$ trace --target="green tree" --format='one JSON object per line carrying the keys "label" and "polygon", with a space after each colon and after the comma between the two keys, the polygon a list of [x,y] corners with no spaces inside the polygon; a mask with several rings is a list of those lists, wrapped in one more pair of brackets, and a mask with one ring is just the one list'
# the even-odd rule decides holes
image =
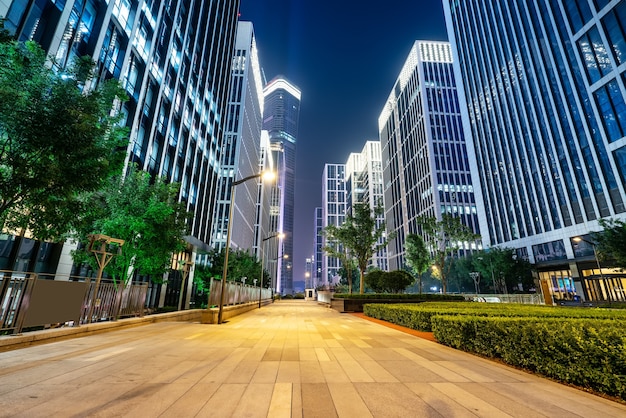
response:
{"label": "green tree", "polygon": [[[228,271],[227,280],[232,281],[240,280],[243,277],[247,277],[246,284],[253,284],[255,279],[259,279],[261,274],[261,262],[246,251],[242,249],[229,249]],[[207,265],[202,267],[202,273],[193,279],[204,289],[209,290],[208,286],[211,278],[221,279],[223,272],[225,249],[218,251],[212,248],[207,255]],[[263,275],[263,284],[265,288],[270,282],[270,275],[264,268]]]}
{"label": "green tree", "polygon": [[34,42],[0,42],[0,226],[13,231],[28,230],[37,239],[60,239],[68,231],[75,216],[83,210],[80,194],[100,189],[109,177],[121,171],[127,143],[127,130],[118,126],[120,118],[112,112],[113,104],[125,99],[125,93],[116,80],[104,82],[95,90],[80,89],[92,75],[93,63],[90,58],[81,58],[71,70],[61,76],[47,66],[45,52]]}
{"label": "green tree", "polygon": [[377,224],[376,217],[382,212],[382,208],[377,208],[372,212],[367,204],[359,203],[354,205],[354,215],[349,214],[343,224],[339,226],[331,225],[325,228],[324,232],[331,241],[334,241],[341,245],[352,254],[356,261],[360,274],[360,293],[364,293],[364,278],[368,263],[374,254],[386,246],[390,237],[383,238],[385,231],[385,223]]}
{"label": "green tree", "polygon": [[[75,223],[77,238],[84,243],[89,233],[103,234],[126,241],[120,254],[114,258],[105,271],[116,281],[126,285],[136,271],[150,276],[152,280],[157,281],[171,268],[171,255],[185,250],[186,244],[183,238],[188,232],[187,222],[191,218],[191,214],[185,210],[185,205],[177,201],[178,191],[178,184],[168,184],[161,178],[151,179],[150,175],[131,166],[126,177],[119,176],[112,178],[106,188],[85,198],[86,206],[90,209]],[[76,262],[87,261],[93,264],[93,257],[82,249],[74,253]]]}
{"label": "green tree", "polygon": [[441,221],[436,218],[423,216],[419,217],[417,222],[421,227],[426,245],[430,252],[432,263],[436,268],[438,274],[441,280],[443,294],[447,293],[447,278],[451,265],[450,260],[458,255],[464,244],[475,241],[481,237],[476,234],[468,227],[462,223],[459,217],[455,217],[447,213],[443,213]]}
{"label": "green tree", "polygon": [[418,278],[418,292],[422,294],[422,276],[427,271],[431,264],[431,259],[430,254],[423,239],[418,234],[410,234],[406,237],[405,244],[405,256],[406,264]]}
{"label": "green tree", "polygon": [[378,269],[374,269],[366,273],[364,279],[364,283],[371,289],[376,293],[383,293],[385,288],[385,278],[386,272]]}
{"label": "green tree", "polygon": [[626,222],[615,219],[600,219],[599,223],[604,228],[603,231],[593,233],[592,235],[597,245],[598,256],[603,260],[610,259],[614,261],[616,266],[622,270],[626,270]]}
{"label": "green tree", "polygon": [[350,294],[354,292],[354,284],[358,282],[359,276],[359,271],[357,266],[354,260],[346,257],[346,259],[341,261],[342,265],[339,269],[338,273],[341,277],[341,284],[344,284],[348,286],[348,290]]}
{"label": "green tree", "polygon": [[4,25],[5,19],[1,17],[0,18],[0,43],[6,43],[10,42],[14,39],[11,35],[9,31],[5,28],[5,23]]}
{"label": "green tree", "polygon": [[385,291],[391,293],[400,293],[404,292],[406,288],[414,282],[413,276],[408,272],[404,270],[394,270],[396,271],[387,272],[384,277]]}
{"label": "green tree", "polygon": [[480,273],[484,283],[486,283],[493,287],[495,293],[515,291],[519,289],[521,283],[523,291],[528,291],[535,286],[532,276],[532,266],[528,261],[518,257],[515,249],[495,247],[485,251],[481,251],[472,255],[472,263],[475,271]]}

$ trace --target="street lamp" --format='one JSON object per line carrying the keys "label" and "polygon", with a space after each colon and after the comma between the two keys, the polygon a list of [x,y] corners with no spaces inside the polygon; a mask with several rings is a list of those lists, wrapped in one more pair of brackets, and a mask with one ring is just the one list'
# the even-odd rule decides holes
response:
{"label": "street lamp", "polygon": [[610,291],[609,292],[608,286],[604,279],[596,248],[596,244],[593,242],[586,240],[579,236],[577,236],[572,238],[573,241],[577,243],[583,242],[587,243],[591,245],[593,250],[594,256],[599,272],[601,281],[606,288],[607,294],[608,299],[610,304],[611,300]]}
{"label": "street lamp", "polygon": [[267,171],[248,176],[242,179],[233,181],[231,185],[230,196],[229,219],[228,217],[227,236],[225,246],[225,253],[221,288],[220,301],[218,311],[218,324],[222,324],[224,297],[226,287],[228,264],[229,250],[231,238],[232,223],[234,210],[234,205],[235,187],[249,180],[257,178],[262,178],[263,180],[272,181],[275,177],[275,173]]}
{"label": "street lamp", "polygon": [[283,233],[277,233],[262,239],[261,242],[260,250],[261,262],[261,272],[259,290],[259,310],[261,307],[261,297],[263,284],[264,270],[264,242],[270,239],[277,237],[281,239],[285,238]]}

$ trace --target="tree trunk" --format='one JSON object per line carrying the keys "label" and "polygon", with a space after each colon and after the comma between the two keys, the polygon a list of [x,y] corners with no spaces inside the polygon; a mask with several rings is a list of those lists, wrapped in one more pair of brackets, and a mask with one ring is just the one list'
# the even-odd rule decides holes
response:
{"label": "tree trunk", "polygon": [[364,270],[360,270],[360,292],[358,293],[363,294],[364,292]]}

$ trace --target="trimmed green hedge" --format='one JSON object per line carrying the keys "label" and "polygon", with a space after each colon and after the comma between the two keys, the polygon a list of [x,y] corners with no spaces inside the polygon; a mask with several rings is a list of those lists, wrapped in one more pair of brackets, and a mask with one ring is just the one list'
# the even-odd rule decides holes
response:
{"label": "trimmed green hedge", "polygon": [[371,317],[387,321],[416,330],[429,332],[433,331],[431,318],[440,314],[450,315],[495,316],[504,317],[525,317],[560,318],[619,319],[626,320],[626,311],[620,310],[610,310],[595,308],[554,307],[546,306],[515,304],[489,303],[456,303],[452,302],[442,303],[428,303],[415,304],[401,304],[388,305],[378,304],[365,304],[364,309],[364,314]]}
{"label": "trimmed green hedge", "polygon": [[344,294],[334,294],[333,299],[406,299],[428,301],[464,301],[464,297],[459,295],[429,294],[396,294],[376,293],[354,294],[342,293]]}
{"label": "trimmed green hedge", "polygon": [[509,364],[523,368],[551,378],[626,400],[626,324],[620,321],[592,319],[545,318],[524,318],[446,315],[438,315],[431,318],[435,338],[440,342],[451,347],[493,358],[498,358]]}

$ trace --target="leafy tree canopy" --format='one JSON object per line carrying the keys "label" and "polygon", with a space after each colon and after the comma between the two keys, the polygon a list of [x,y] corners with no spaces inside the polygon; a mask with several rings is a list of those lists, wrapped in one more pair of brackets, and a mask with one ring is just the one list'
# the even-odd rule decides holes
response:
{"label": "leafy tree canopy", "polygon": [[[132,165],[128,174],[124,179],[120,176],[112,178],[103,190],[85,197],[84,202],[88,210],[74,223],[77,237],[80,241],[85,242],[89,233],[102,234],[125,241],[121,255],[114,257],[105,271],[116,280],[126,284],[132,277],[135,270],[150,276],[152,280],[157,281],[171,268],[171,255],[185,250],[186,244],[183,238],[188,232],[187,222],[192,216],[186,210],[184,204],[177,202],[178,184],[167,184],[160,178],[152,180],[148,173],[137,170]],[[82,250],[75,251],[75,262],[87,261],[93,264],[93,256]]]}
{"label": "leafy tree canopy", "polygon": [[431,257],[424,241],[418,234],[410,234],[406,237],[405,244],[405,255],[406,265],[410,268],[412,272],[418,276],[418,285],[419,293],[422,293],[422,275],[427,271],[431,264]]}
{"label": "leafy tree canopy", "polygon": [[115,100],[125,99],[125,93],[116,80],[105,82],[98,89],[85,91],[81,88],[92,74],[93,63],[90,58],[81,58],[73,68],[61,76],[47,66],[45,52],[34,42],[2,42],[0,46],[0,225],[9,230],[28,229],[38,239],[60,239],[69,229],[69,224],[83,209],[80,193],[97,191],[112,174],[119,173],[123,164],[127,142],[127,130],[118,126],[119,117],[110,115]]}
{"label": "leafy tree canopy", "polygon": [[343,224],[339,226],[331,225],[325,228],[324,232],[330,241],[335,241],[345,248],[355,258],[360,274],[360,293],[364,292],[364,278],[368,263],[374,254],[386,246],[390,237],[384,238],[385,228],[384,223],[378,223],[376,218],[383,210],[379,207],[372,211],[368,204],[358,203],[353,207],[354,214],[349,214],[346,218]]}
{"label": "leafy tree canopy", "polygon": [[455,217],[448,213],[444,213],[440,221],[435,217],[429,217],[423,216],[418,218],[418,223],[422,229],[424,240],[432,258],[432,264],[436,267],[437,273],[441,279],[443,293],[447,293],[447,275],[451,267],[450,259],[458,255],[464,244],[478,240],[480,236],[476,234],[468,227],[462,223],[460,217]]}
{"label": "leafy tree canopy", "polygon": [[[254,279],[261,279],[261,262],[246,251],[242,249],[229,249],[227,281],[239,281],[243,276],[247,278],[246,284],[254,284]],[[223,270],[225,254],[225,249],[218,251],[214,249],[207,254],[207,265],[202,268],[202,274],[193,279],[203,282],[203,287],[207,289],[211,278],[221,279],[223,275]],[[264,268],[263,273],[263,286],[268,287],[270,277],[268,272]]]}
{"label": "leafy tree canopy", "polygon": [[367,286],[377,293],[402,293],[408,286],[412,284],[414,280],[412,275],[406,271],[402,270],[398,270],[389,272],[385,272],[381,270],[372,270],[367,273],[364,279]]}
{"label": "leafy tree canopy", "polygon": [[623,270],[626,270],[626,222],[614,219],[602,219],[599,221],[604,231],[594,233],[593,238],[596,242],[599,257],[604,260],[611,259],[615,262],[615,265]]}

